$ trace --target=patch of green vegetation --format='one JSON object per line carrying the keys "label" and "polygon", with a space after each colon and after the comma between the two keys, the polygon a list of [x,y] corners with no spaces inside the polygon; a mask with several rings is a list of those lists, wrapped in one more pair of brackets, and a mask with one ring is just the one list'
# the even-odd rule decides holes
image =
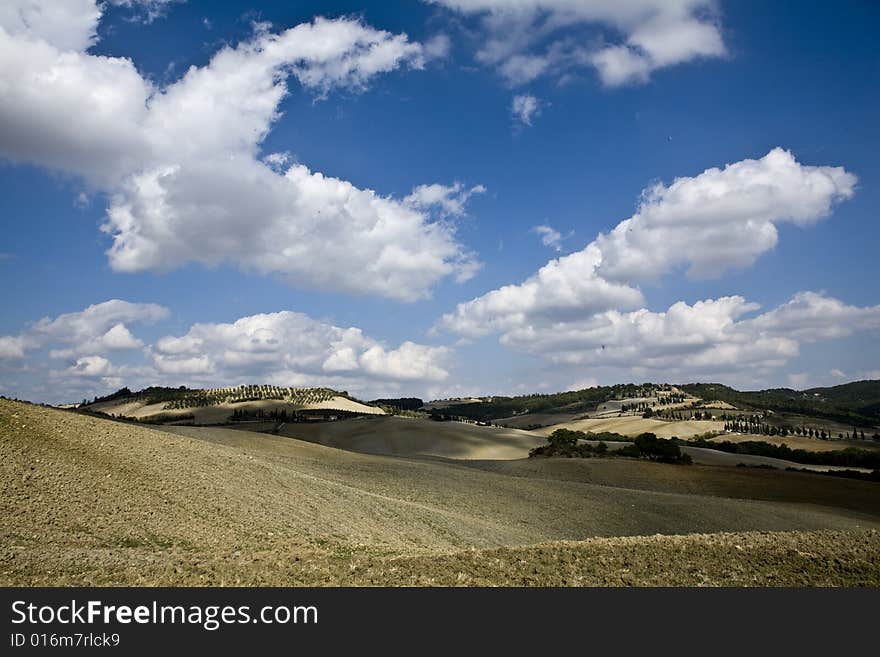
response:
{"label": "patch of green vegetation", "polygon": [[548,438],[548,445],[535,448],[530,451],[530,457],[544,456],[588,458],[594,456],[612,456],[640,458],[666,463],[691,464],[692,460],[690,456],[682,452],[677,439],[662,439],[651,433],[643,433],[630,440],[629,444],[618,450],[609,451],[606,442],[600,441],[596,446],[581,441],[590,439],[593,434],[565,429],[557,429]]}
{"label": "patch of green vegetation", "polygon": [[388,408],[404,411],[417,411],[424,406],[424,401],[419,398],[383,398],[370,401],[370,405],[376,405],[387,409]]}

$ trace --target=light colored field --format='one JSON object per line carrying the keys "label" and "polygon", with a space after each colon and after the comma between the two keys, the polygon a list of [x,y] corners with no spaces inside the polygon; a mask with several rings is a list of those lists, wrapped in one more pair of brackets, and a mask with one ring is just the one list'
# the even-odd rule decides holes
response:
{"label": "light colored field", "polygon": [[217,405],[165,410],[165,402],[153,404],[146,404],[141,401],[114,400],[90,405],[88,409],[127,418],[142,419],[160,415],[168,417],[194,415],[194,424],[220,424],[228,421],[235,410],[246,410],[250,411],[261,410],[267,413],[284,410],[290,413],[294,411],[322,409],[344,411],[374,415],[385,415],[381,408],[366,405],[340,396],[336,396],[329,400],[304,404],[295,404],[281,400],[264,400],[233,403],[222,403]]}
{"label": "light colored field", "polygon": [[736,407],[727,402],[716,400],[708,401],[703,403],[703,408],[715,409],[726,410],[737,410]]}
{"label": "light colored field", "polygon": [[316,423],[290,423],[281,427],[280,434],[332,447],[370,454],[381,454],[397,456],[436,456],[455,459],[511,459],[526,458],[532,448],[546,444],[546,439],[522,430],[478,426],[459,422],[439,422],[423,419],[389,416],[373,418],[357,418],[334,422]]}
{"label": "light colored field", "polygon": [[[621,409],[624,405],[631,406],[642,403],[646,403],[650,404],[659,401],[659,397],[654,396],[650,397],[636,397],[617,400],[610,400],[598,405],[594,415],[596,417],[609,417],[615,413],[619,413]],[[687,396],[684,402],[664,405],[657,405],[655,410],[668,409],[674,409],[689,405],[694,402],[699,400],[699,398]]]}
{"label": "light colored field", "polygon": [[651,419],[646,419],[639,416],[625,416],[608,418],[592,418],[563,423],[537,429],[533,433],[544,436],[548,436],[555,430],[560,428],[588,432],[613,432],[628,436],[636,436],[645,432],[655,433],[658,437],[669,438],[675,436],[683,439],[711,431],[721,431],[724,427],[724,423],[720,421],[702,420],[666,421]]}
{"label": "light colored field", "polygon": [[758,441],[770,443],[776,445],[786,445],[792,449],[800,449],[817,452],[836,451],[850,448],[880,450],[880,443],[866,440],[824,440],[798,436],[789,436],[785,437],[734,433],[728,433],[710,440],[717,442],[727,441],[737,443],[751,441]]}
{"label": "light colored field", "polygon": [[[287,438],[221,428],[171,427],[159,430],[0,400],[0,585],[190,585],[395,584],[476,582],[507,584],[689,582],[702,573],[700,583],[748,583],[747,574],[780,568],[798,583],[880,583],[880,568],[876,558],[880,525],[876,484],[801,474],[715,468],[701,481],[695,474],[701,468],[621,461],[601,479],[564,478],[546,470],[535,473],[491,471],[505,461],[448,461],[360,454]],[[736,550],[724,537],[650,538],[622,542],[548,543],[600,537],[722,532],[795,531],[812,534],[744,535],[739,540],[761,552]],[[616,559],[637,555],[639,578],[623,581]],[[848,569],[829,574],[826,553],[851,560]],[[763,484],[770,473],[784,493],[775,494]],[[787,545],[816,546],[793,556]],[[719,495],[718,484],[731,473],[736,476]],[[596,557],[617,554],[605,567]],[[683,477],[688,487],[669,490]]]}

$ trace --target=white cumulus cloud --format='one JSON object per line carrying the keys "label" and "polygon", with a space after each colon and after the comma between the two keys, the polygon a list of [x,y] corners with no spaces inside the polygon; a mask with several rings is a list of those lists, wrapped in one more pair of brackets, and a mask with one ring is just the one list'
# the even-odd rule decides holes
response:
{"label": "white cumulus cloud", "polygon": [[668,186],[659,183],[645,190],[636,214],[616,226],[610,233],[600,235],[595,242],[604,256],[598,273],[617,280],[641,280],[660,275],[681,264],[686,264],[692,274],[702,277],[718,276],[727,269],[749,266],[763,253],[775,247],[778,239],[776,224],[789,222],[803,227],[827,216],[835,204],[854,196],[857,177],[842,167],[802,165],[787,151],[776,147],[762,158],[744,160],[719,168],[711,168],[696,176],[678,178]]}
{"label": "white cumulus cloud", "polygon": [[[635,214],[579,251],[550,261],[523,283],[503,286],[462,304],[439,320],[436,327],[471,338],[495,333],[503,346],[572,366],[602,367],[636,376],[661,373],[662,380],[704,372],[740,371],[779,368],[799,353],[800,345],[880,329],[880,307],[855,307],[819,292],[802,291],[780,306],[752,317],[759,306],[737,295],[688,303],[679,301],[661,313],[647,309],[638,282],[651,281],[683,265],[694,276],[716,276],[730,268],[747,266],[777,243],[776,223],[788,222],[805,227],[828,215],[835,204],[853,196],[857,178],[840,167],[802,165],[787,150],[775,149],[759,160],[745,160],[691,177],[678,178],[668,186],[659,183],[646,190]],[[539,231],[552,246],[559,232],[547,227]]]}
{"label": "white cumulus cloud", "polygon": [[128,325],[153,323],[168,317],[168,310],[160,306],[113,300],[93,305],[83,310],[36,321],[17,335],[0,336],[0,379],[9,384],[9,377],[16,376],[15,394],[57,400],[59,394],[75,400],[107,393],[124,385],[134,389],[154,385],[223,386],[257,382],[287,386],[326,386],[371,397],[398,393],[404,385],[408,394],[417,393],[448,381],[453,357],[452,348],[405,341],[395,346],[366,335],[357,327],[341,327],[291,310],[240,317],[233,322],[197,323],[180,335],[167,335],[150,342],[134,336]]}
{"label": "white cumulus cloud", "polygon": [[692,275],[715,276],[730,268],[751,265],[759,255],[774,247],[777,239],[776,223],[787,222],[805,226],[827,216],[834,204],[853,196],[857,177],[840,167],[805,166],[797,162],[790,152],[777,148],[758,160],[744,160],[720,169],[712,168],[694,177],[680,177],[667,187],[660,183],[644,191],[637,213],[617,225],[609,234],[601,234],[581,251],[551,261],[522,284],[505,286],[462,304],[441,319],[439,326],[469,336],[583,318],[608,310],[630,310],[644,302],[636,283],[654,279],[684,264]]}
{"label": "white cumulus cloud", "polygon": [[573,365],[614,368],[621,370],[636,368],[671,379],[669,373],[678,372],[690,377],[703,372],[741,372],[756,368],[769,369],[781,367],[800,353],[801,345],[827,339],[847,337],[856,333],[880,330],[880,306],[866,307],[849,306],[838,300],[815,292],[801,292],[781,306],[751,317],[760,307],[738,296],[709,299],[690,304],[678,301],[663,312],[654,312],[643,308],[632,312],[608,310],[581,320],[557,322],[545,325],[518,325],[501,334],[501,343],[509,347],[545,357],[554,362]]}
{"label": "white cumulus cloud", "polygon": [[[359,18],[317,19],[277,33],[260,24],[250,40],[218,50],[204,67],[192,67],[178,80],[163,88],[144,78],[130,59],[88,54],[102,12],[99,3],[81,1],[74,21],[55,3],[21,0],[0,12],[0,154],[11,160],[29,162],[74,174],[111,197],[103,230],[114,239],[107,256],[116,271],[168,270],[192,261],[211,266],[225,262],[262,273],[280,275],[292,284],[376,295],[408,301],[428,296],[433,285],[447,276],[463,280],[476,270],[476,259],[456,241],[454,222],[434,220],[422,206],[385,196],[269,154],[264,162],[259,147],[276,121],[291,78],[321,98],[337,88],[363,91],[376,76],[405,67],[417,70],[444,51],[442,38],[429,46],[365,25]],[[460,215],[465,198],[448,199]]]}
{"label": "white cumulus cloud", "polygon": [[135,303],[115,299],[92,305],[81,311],[62,314],[54,318],[44,318],[34,323],[17,336],[0,336],[0,357],[15,358],[24,358],[27,352],[47,346],[53,346],[49,353],[52,358],[74,358],[78,356],[104,354],[108,352],[135,349],[143,346],[142,341],[136,338],[128,328],[128,324],[152,324],[167,317],[169,310],[157,304]]}
{"label": "white cumulus cloud", "polygon": [[423,345],[407,341],[393,349],[363,334],[360,329],[353,327],[343,328],[313,319],[301,313],[282,311],[243,317],[231,323],[202,323],[193,325],[184,336],[169,336],[158,340],[154,349],[153,364],[159,372],[173,374],[211,375],[212,380],[239,380],[247,376],[273,381],[282,380],[284,376],[293,376],[296,380],[311,379],[317,381],[352,381],[359,378],[404,381],[443,381],[449,374],[444,367],[449,355],[448,348]]}

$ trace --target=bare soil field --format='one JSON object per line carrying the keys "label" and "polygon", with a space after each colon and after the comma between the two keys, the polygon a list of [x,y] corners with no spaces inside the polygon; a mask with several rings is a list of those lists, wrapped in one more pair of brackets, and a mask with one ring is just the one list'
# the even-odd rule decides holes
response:
{"label": "bare soil field", "polygon": [[[847,532],[728,533],[704,535],[629,537],[555,543],[480,551],[467,551],[430,557],[394,559],[395,584],[426,586],[714,586],[722,583],[727,586],[876,586],[880,532]],[[387,583],[387,565],[357,559],[343,575],[342,585],[355,585]]]}
{"label": "bare soil field", "polygon": [[761,468],[741,468],[724,465],[682,466],[668,466],[653,462],[617,459],[536,458],[514,461],[473,461],[466,464],[472,467],[513,476],[569,481],[622,488],[659,492],[815,504],[830,507],[839,507],[880,517],[880,491],[874,482],[834,478],[810,473],[777,471]]}
{"label": "bare soil field", "polygon": [[719,421],[701,420],[666,421],[651,419],[646,419],[639,416],[625,416],[621,417],[585,419],[548,426],[533,431],[536,435],[548,436],[555,430],[560,428],[588,432],[613,432],[628,436],[635,436],[645,432],[655,433],[658,437],[667,438],[675,436],[684,439],[711,431],[723,431],[724,423]]}
{"label": "bare soil field", "polygon": [[[447,584],[744,583],[880,584],[880,517],[870,500],[873,489],[853,487],[838,502],[830,492],[804,503],[797,492],[773,495],[764,490],[734,498],[693,480],[689,492],[662,490],[664,483],[637,487],[623,475],[620,484],[596,483],[550,476],[492,471],[473,462],[358,454],[284,437],[218,428],[173,427],[184,435],[0,400],[0,585]],[[649,481],[673,480],[683,466],[631,463],[656,467],[639,475]],[[780,487],[805,475],[780,472]],[[875,484],[833,480],[837,485]]]}
{"label": "bare soil field", "polygon": [[524,459],[532,448],[546,444],[546,439],[526,431],[482,426],[452,421],[440,422],[423,419],[388,416],[372,418],[357,418],[333,422],[313,423],[289,423],[280,428],[279,435],[305,440],[328,446],[369,454],[383,454],[397,456],[429,455],[458,459]]}

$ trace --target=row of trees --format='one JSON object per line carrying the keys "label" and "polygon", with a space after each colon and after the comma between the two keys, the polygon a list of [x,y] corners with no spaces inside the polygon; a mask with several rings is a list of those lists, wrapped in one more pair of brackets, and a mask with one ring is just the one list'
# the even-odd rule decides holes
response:
{"label": "row of trees", "polygon": [[[791,435],[826,440],[834,438],[832,430],[816,429],[811,427],[786,425],[779,427],[756,421],[750,418],[727,421],[724,426],[725,431],[752,434],[785,437]],[[853,428],[852,432],[837,432],[837,439],[856,439],[865,440],[864,431]]]}
{"label": "row of trees", "polygon": [[166,403],[165,408],[170,410],[194,407],[201,407],[219,405],[225,403],[239,403],[268,400],[284,401],[291,404],[302,406],[331,400],[336,396],[347,396],[346,392],[337,392],[328,388],[295,388],[264,385],[243,385],[243,386],[197,390],[189,391]]}
{"label": "row of trees", "polygon": [[295,417],[295,412],[289,416],[286,409],[274,410],[267,412],[263,409],[235,409],[231,417],[232,421],[240,421],[254,419],[266,419],[281,422],[285,422]]}
{"label": "row of trees", "polygon": [[649,408],[643,416],[648,417],[656,416],[662,419],[683,421],[686,420],[709,420],[713,419],[713,414],[707,410],[686,410],[682,411],[662,410],[655,411]]}

